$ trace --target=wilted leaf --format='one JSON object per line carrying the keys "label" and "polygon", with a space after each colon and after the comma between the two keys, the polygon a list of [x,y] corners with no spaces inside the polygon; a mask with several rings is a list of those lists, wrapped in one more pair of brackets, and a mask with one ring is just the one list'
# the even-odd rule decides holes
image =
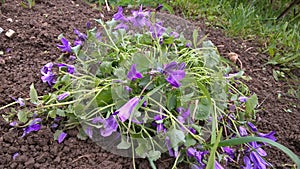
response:
{"label": "wilted leaf", "polygon": [[20,110],[19,109],[17,116],[18,116],[18,120],[24,123],[26,123],[28,120],[27,116],[27,112]]}
{"label": "wilted leaf", "polygon": [[32,83],[30,87],[30,91],[29,96],[30,94],[30,99],[31,103],[36,104],[38,104],[39,103],[37,91],[36,90],[33,83]]}
{"label": "wilted leaf", "polygon": [[184,132],[175,128],[170,129],[167,133],[168,137],[170,138],[171,146],[171,147],[175,148],[173,147],[178,147],[180,144],[185,142],[185,137]]}
{"label": "wilted leaf", "polygon": [[123,138],[121,141],[122,142],[118,144],[117,147],[119,149],[127,149],[131,147],[131,143],[126,142]]}
{"label": "wilted leaf", "polygon": [[159,151],[151,150],[148,154],[148,158],[153,161],[154,161],[158,160],[161,156],[161,152]]}

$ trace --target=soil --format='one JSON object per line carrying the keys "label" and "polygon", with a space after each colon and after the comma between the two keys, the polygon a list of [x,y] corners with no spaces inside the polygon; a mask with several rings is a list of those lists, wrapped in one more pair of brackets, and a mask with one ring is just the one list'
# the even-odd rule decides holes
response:
{"label": "soil", "polygon": [[[57,37],[62,33],[69,39],[74,39],[73,29],[76,28],[84,32],[87,21],[93,23],[93,18],[100,18],[106,20],[111,18],[115,11],[108,12],[105,8],[101,11],[92,9],[92,7],[79,0],[75,1],[69,0],[56,0],[48,1],[36,0],[36,4],[31,10],[21,6],[20,1],[6,0],[5,4],[0,7],[0,27],[5,30],[0,35],[0,51],[5,51],[4,55],[0,55],[0,107],[13,101],[12,97],[29,97],[29,86],[34,83],[40,96],[51,91],[47,84],[43,84],[40,79],[40,68],[46,63],[56,61],[61,54],[55,45],[60,43]],[[268,56],[261,51],[262,46],[254,39],[245,41],[240,39],[227,37],[221,29],[205,26],[203,19],[193,23],[201,28],[208,37],[218,48],[221,55],[226,57],[229,52],[234,52],[238,54],[246,74],[253,79],[246,82],[252,92],[258,95],[260,103],[259,111],[257,115],[257,124],[260,132],[276,131],[277,141],[287,147],[300,156],[300,107],[300,100],[286,93],[291,86],[299,85],[299,81],[275,81],[272,75],[272,69],[277,68],[265,64]],[[0,168],[101,168],[112,169],[133,168],[132,159],[118,156],[105,151],[91,141],[82,141],[77,139],[75,130],[68,131],[68,136],[61,145],[53,140],[53,133],[46,125],[39,131],[22,138],[22,130],[12,129],[0,116]],[[290,168],[289,165],[293,164],[289,158],[279,150],[272,148],[267,151],[267,159],[277,168]],[[164,157],[156,162],[157,168],[170,168],[174,160],[167,157]],[[144,159],[137,159],[136,164],[138,169],[150,168],[148,161]],[[4,35],[9,28],[16,32],[10,39]],[[19,153],[15,160],[11,157],[17,152]],[[188,166],[181,166],[181,168],[188,168]],[[0,115],[6,112],[1,110]],[[300,72],[295,72],[297,76]],[[9,47],[10,51],[6,51]]]}

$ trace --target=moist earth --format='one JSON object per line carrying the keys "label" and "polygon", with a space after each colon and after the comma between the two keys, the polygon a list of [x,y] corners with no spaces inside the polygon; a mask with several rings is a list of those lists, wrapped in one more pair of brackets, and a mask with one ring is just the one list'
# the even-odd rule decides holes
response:
{"label": "moist earth", "polygon": [[[116,9],[109,11],[104,8],[100,11],[82,1],[62,0],[56,0],[46,1],[36,0],[36,4],[31,10],[20,5],[21,1],[6,0],[5,4],[1,6],[0,25],[4,30],[0,35],[0,51],[4,51],[4,55],[0,55],[0,107],[13,101],[12,97],[29,97],[29,86],[34,83],[39,95],[50,93],[52,89],[40,81],[40,68],[48,62],[55,62],[61,56],[61,52],[55,46],[60,43],[57,37],[62,33],[68,39],[76,39],[72,29],[76,28],[83,32],[86,28],[86,23],[91,22],[93,27],[93,19],[110,20]],[[277,81],[272,77],[272,71],[275,67],[265,64],[269,57],[261,51],[262,45],[254,39],[245,41],[240,39],[227,37],[221,29],[205,25],[205,19],[192,22],[201,29],[203,34],[208,34],[208,38],[217,46],[221,55],[225,57],[231,52],[237,53],[247,76],[251,77],[251,80],[245,82],[253,93],[257,94],[259,98],[259,110],[257,114],[256,124],[261,132],[276,131],[277,141],[290,149],[300,156],[300,122],[299,110],[300,100],[287,93],[290,88],[299,84],[299,80]],[[45,124],[40,131],[31,133],[22,139],[22,129],[12,129],[4,119],[0,116],[0,168],[85,168],[118,169],[133,168],[132,159],[118,156],[103,150],[90,140],[82,141],[76,138],[77,133],[76,129],[68,131],[68,136],[61,145],[53,140],[53,131]],[[275,168],[289,168],[294,163],[283,153],[275,148],[271,148],[267,150],[267,160],[273,164]],[[175,160],[165,155],[156,162],[157,168],[170,168]],[[136,159],[136,168],[141,169],[149,169],[150,165],[146,159]],[[4,35],[8,29],[14,30],[15,34],[9,38]],[[18,152],[20,154],[13,160],[13,155]],[[189,168],[188,166],[182,165],[178,168]],[[10,110],[0,111],[1,115]],[[180,11],[176,15],[181,16]],[[297,77],[299,72],[295,71]]]}

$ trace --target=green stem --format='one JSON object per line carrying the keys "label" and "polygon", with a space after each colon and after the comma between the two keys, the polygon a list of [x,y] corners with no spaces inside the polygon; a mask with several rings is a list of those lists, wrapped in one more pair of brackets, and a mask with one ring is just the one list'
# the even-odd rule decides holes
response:
{"label": "green stem", "polygon": [[148,160],[152,169],[157,169],[153,160],[148,157]]}

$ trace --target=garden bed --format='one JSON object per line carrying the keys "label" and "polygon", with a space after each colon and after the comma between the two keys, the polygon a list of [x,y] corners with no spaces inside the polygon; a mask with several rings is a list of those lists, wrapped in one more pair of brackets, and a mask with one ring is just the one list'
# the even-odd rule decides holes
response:
{"label": "garden bed", "polygon": [[[45,94],[51,91],[47,84],[43,84],[40,79],[40,68],[48,62],[54,62],[61,55],[60,51],[56,48],[56,44],[60,43],[57,38],[62,32],[68,39],[75,39],[72,33],[74,28],[84,31],[87,21],[94,23],[92,19],[99,18],[109,20],[116,11],[107,12],[107,10],[100,11],[94,10],[82,1],[37,1],[32,10],[22,7],[19,1],[7,1],[1,8],[0,25],[6,32],[9,28],[16,32],[11,38],[6,37],[4,31],[0,35],[0,50],[4,51],[4,55],[0,55],[0,107],[13,101],[12,97],[28,97],[29,86],[34,83],[39,95]],[[197,21],[196,25],[200,26],[205,34],[209,34],[208,38],[217,46],[222,56],[226,56],[231,52],[239,53],[239,58],[242,62],[246,74],[253,79],[246,82],[252,92],[258,95],[260,106],[257,115],[257,122],[259,130],[263,132],[275,131],[278,142],[286,146],[298,155],[300,151],[300,115],[300,100],[286,93],[290,87],[287,82],[278,82],[273,78],[271,66],[264,65],[268,56],[261,52],[259,43],[253,41],[244,41],[239,39],[227,38],[222,31],[204,26],[204,21]],[[50,128],[44,127],[38,132],[30,133],[27,137],[21,138],[23,130],[12,129],[0,116],[0,142],[1,146],[0,155],[0,168],[53,168],[123,168],[132,168],[132,159],[118,156],[105,151],[95,144],[91,140],[83,141],[78,140],[76,130],[68,131],[68,136],[64,142],[60,144],[53,140],[53,134]],[[268,154],[267,160],[273,164],[275,168],[287,168],[293,164],[289,158],[278,149],[266,149]],[[156,162],[157,168],[169,168],[175,160],[165,157]],[[140,159],[136,160],[138,169],[151,168],[147,160]],[[18,152],[20,154],[13,161],[13,155]],[[298,83],[300,82],[290,82],[291,85]],[[189,166],[180,166],[185,169]],[[5,113],[1,110],[0,114]]]}

